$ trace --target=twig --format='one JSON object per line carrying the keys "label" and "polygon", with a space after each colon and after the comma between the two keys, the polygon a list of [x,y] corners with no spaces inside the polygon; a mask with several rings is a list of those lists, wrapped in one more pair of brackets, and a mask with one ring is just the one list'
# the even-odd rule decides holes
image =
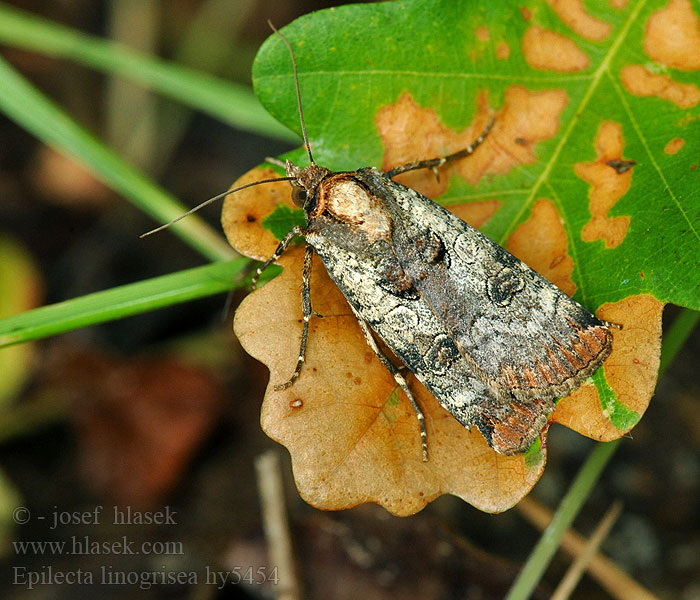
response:
{"label": "twig", "polygon": [[279,455],[271,450],[257,457],[255,464],[262,511],[263,526],[267,542],[269,560],[271,569],[276,567],[279,580],[276,590],[276,595],[279,600],[299,600],[301,596],[299,583],[296,574],[290,533],[285,504],[283,484]]}
{"label": "twig", "polygon": [[579,554],[569,568],[559,583],[550,600],[568,600],[587,568],[591,560],[606,537],[619,516],[622,509],[622,502],[617,501],[612,504],[599,523],[589,538],[587,545],[583,553]]}
{"label": "twig", "polygon": [[[612,561],[598,553],[592,556],[588,566],[588,572],[615,600],[660,600],[644,588],[625,573]],[[547,527],[552,518],[553,512],[533,499],[528,497],[523,499],[516,507],[523,516],[538,529],[542,531]],[[585,552],[587,541],[571,528],[564,533],[559,546],[571,555],[576,557]]]}

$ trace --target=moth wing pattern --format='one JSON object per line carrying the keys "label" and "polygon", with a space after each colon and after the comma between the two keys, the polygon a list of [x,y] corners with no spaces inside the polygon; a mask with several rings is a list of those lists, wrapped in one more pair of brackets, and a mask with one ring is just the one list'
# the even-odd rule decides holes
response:
{"label": "moth wing pattern", "polygon": [[[397,289],[391,289],[392,284],[378,280],[376,273],[395,258],[389,245],[368,245],[363,250],[360,244],[350,248],[339,245],[337,236],[325,236],[330,226],[321,224],[318,231],[307,231],[306,238],[320,257],[328,273],[355,311],[383,340],[391,339],[391,351],[423,381],[429,378],[431,372],[440,374],[431,391],[439,395],[448,394],[450,389],[460,389],[460,399],[464,414],[462,419],[456,413],[457,418],[471,425],[471,417],[468,413],[468,408],[487,392],[485,387],[468,369],[463,361],[454,360],[458,357],[458,351],[447,332],[427,305],[423,302],[406,302],[405,294]],[[325,219],[320,217],[318,223]]]}
{"label": "moth wing pattern", "polygon": [[[376,247],[365,255],[355,247],[350,249],[337,245],[337,237],[328,238],[316,232],[307,232],[307,241],[314,246],[330,276],[358,315],[384,340],[391,340],[389,346],[394,354],[415,374],[448,412],[468,429],[476,425],[489,444],[502,454],[513,454],[525,451],[547,423],[547,415],[555,408],[552,400],[535,399],[531,402],[499,402],[461,358],[459,350],[448,330],[425,302],[408,300],[397,290],[386,290],[387,284],[377,279],[378,264],[371,261],[378,256]],[[385,259],[378,262],[385,262],[389,252],[385,246]],[[320,229],[327,231],[328,224]]]}
{"label": "moth wing pattern", "polygon": [[[371,210],[376,231],[382,232],[383,214],[391,221],[391,234],[372,238],[373,228],[350,227],[322,214],[315,218],[306,232],[307,242],[314,246],[329,274],[353,308],[457,420],[467,427],[477,426],[491,446],[505,455],[525,451],[547,423],[547,415],[554,409],[554,398],[571,390],[585,377],[571,367],[568,378],[538,380],[524,376],[525,386],[498,377],[499,372],[522,373],[529,365],[550,364],[551,359],[542,341],[552,334],[552,319],[565,331],[561,362],[581,344],[576,340],[571,344],[571,332],[595,322],[606,332],[605,326],[545,279],[452,214],[411,189],[399,185],[373,169],[361,169],[353,177],[367,185],[378,203]],[[474,339],[471,329],[475,324],[489,330],[489,340]],[[521,274],[523,280],[503,274],[506,268]],[[602,360],[598,360],[586,363],[592,373]],[[346,191],[346,175],[337,175]],[[515,310],[515,317],[506,318],[505,313]],[[564,310],[566,317],[552,315]],[[501,344],[497,353],[492,345]]]}
{"label": "moth wing pattern", "polygon": [[[465,363],[487,390],[484,400],[495,400],[494,411],[501,414],[501,418],[487,418],[488,422],[503,423],[504,406],[514,402],[512,416],[522,412],[522,419],[539,421],[554,405],[553,400],[574,390],[599,367],[610,352],[612,337],[608,326],[542,276],[453,214],[415,191],[389,179],[373,168],[358,170],[358,179],[367,183],[380,198],[391,215],[393,247],[400,266],[456,346]],[[453,413],[454,399],[443,404]]]}
{"label": "moth wing pattern", "polygon": [[388,347],[422,382],[431,381],[430,391],[438,397],[455,396],[455,405],[459,408],[452,414],[466,426],[474,424],[474,407],[488,391],[462,360],[457,360],[459,353],[447,331],[424,302],[407,301],[406,296],[411,290],[400,289],[400,284],[387,280],[378,279],[377,274],[383,271],[390,273],[392,264],[396,259],[389,243],[376,242],[372,244],[348,237],[346,244],[338,243],[340,236],[332,234],[333,224],[325,222],[325,217],[320,217],[306,234],[307,241],[314,246],[331,278],[360,317],[384,340],[392,340]]}

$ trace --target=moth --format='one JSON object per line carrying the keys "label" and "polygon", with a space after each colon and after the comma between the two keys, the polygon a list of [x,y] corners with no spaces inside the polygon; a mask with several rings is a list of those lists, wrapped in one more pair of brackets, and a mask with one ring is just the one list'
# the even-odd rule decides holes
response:
{"label": "moth", "polygon": [[395,379],[414,409],[421,438],[423,460],[428,460],[428,444],[424,416],[399,368],[381,351],[377,336],[455,418],[467,428],[477,427],[493,450],[508,455],[525,452],[546,427],[557,398],[572,392],[597,370],[612,350],[611,324],[600,320],[538,273],[453,214],[416,191],[392,180],[398,174],[417,169],[433,169],[475,153],[495,124],[493,117],[473,144],[450,156],[408,163],[383,173],[372,167],[337,173],[315,163],[306,132],[294,53],[288,40],[271,25],[287,46],[293,66],[301,127],[310,165],[304,168],[287,161],[284,176],[247,185],[286,180],[291,184],[293,201],[305,211],[307,226],[293,228],[280,243],[274,254],[258,268],[254,280],[285,252],[294,237],[304,235],[306,242],[302,283],[303,328],[297,365],[289,380],[275,389],[287,389],[300,376],[305,358],[310,320],[314,314],[309,293],[313,253],[317,254],[354,313],[369,346]]}

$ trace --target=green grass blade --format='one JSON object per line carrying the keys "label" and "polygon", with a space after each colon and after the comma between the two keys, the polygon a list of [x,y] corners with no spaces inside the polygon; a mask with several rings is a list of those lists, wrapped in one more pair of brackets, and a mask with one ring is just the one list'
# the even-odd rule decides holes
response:
{"label": "green grass blade", "polygon": [[[605,467],[616,451],[622,438],[611,442],[597,444],[580,470],[558,507],[550,523],[541,536],[506,597],[506,600],[528,600],[550,563],[566,531],[571,525],[590,494]],[[662,348],[662,359],[659,371],[659,378],[663,374],[694,329],[700,319],[700,313],[685,308],[678,316],[665,336]]]}
{"label": "green grass blade", "polygon": [[574,520],[606,465],[619,445],[620,439],[610,442],[597,444],[580,470],[558,507],[551,522],[542,534],[506,597],[506,600],[527,600],[532,594],[560,544],[561,538]]}
{"label": "green grass blade", "polygon": [[[172,197],[128,164],[70,117],[19,74],[4,59],[0,58],[0,110],[44,142],[61,152],[76,158],[107,185],[127,198],[161,223],[170,221],[187,210]],[[189,217],[173,226],[171,230],[210,260],[224,260],[232,258],[235,254],[222,238],[200,219]],[[135,239],[138,232],[134,232]]]}
{"label": "green grass blade", "polygon": [[106,41],[45,20],[37,16],[0,3],[0,42],[60,58],[69,59],[98,70],[122,76],[207,113],[235,127],[282,140],[299,143],[299,137],[279,123],[264,110],[250,89],[200,72],[173,64],[130,49],[117,43]]}
{"label": "green grass blade", "polygon": [[91,294],[74,299],[43,307],[0,320],[0,347],[58,334],[82,327],[125,317],[179,303],[228,291],[237,285],[242,286],[248,283],[240,277],[249,260],[243,257],[231,261],[215,263]]}

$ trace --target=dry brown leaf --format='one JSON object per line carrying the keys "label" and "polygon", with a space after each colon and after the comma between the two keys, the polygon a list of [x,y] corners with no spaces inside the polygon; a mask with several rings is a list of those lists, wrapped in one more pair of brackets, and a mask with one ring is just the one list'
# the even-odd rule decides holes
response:
{"label": "dry brown leaf", "polygon": [[543,467],[543,461],[528,469],[523,456],[505,457],[494,452],[476,430],[468,432],[411,376],[408,380],[426,416],[431,461],[422,462],[417,420],[404,395],[398,393],[394,380],[369,349],[346,301],[317,261],[312,280],[312,305],[324,318],[312,319],[304,373],[290,389],[276,392],[271,385],[287,381],[294,368],[299,346],[302,319],[299,294],[303,253],[298,247],[279,260],[284,273],[245,299],[236,314],[234,329],[245,350],[270,367],[270,382],[263,405],[261,421],[265,432],[290,450],[297,485],[303,497],[311,504],[324,509],[344,508],[365,502],[377,502],[396,515],[412,515],[441,494],[452,493],[484,510],[496,512],[509,508],[537,481]]}
{"label": "dry brown leaf", "polygon": [[63,365],[53,381],[53,387],[59,387],[73,400],[71,413],[80,446],[80,460],[84,478],[94,491],[116,502],[142,508],[157,505],[173,487],[200,443],[215,423],[223,404],[218,383],[200,369],[171,359],[145,359],[141,357],[127,361],[84,351],[61,359]]}
{"label": "dry brown leaf", "polygon": [[[485,511],[498,512],[511,507],[536,483],[545,464],[541,454],[528,466],[523,455],[508,457],[495,453],[476,430],[467,432],[412,376],[408,379],[426,416],[431,461],[423,463],[415,414],[390,375],[368,347],[344,297],[328,277],[319,260],[315,262],[312,280],[312,304],[324,318],[312,318],[304,372],[291,388],[276,392],[272,385],[286,381],[292,373],[298,353],[302,320],[300,297],[303,251],[299,246],[281,258],[282,274],[246,298],[236,313],[234,329],[245,350],[270,367],[270,381],[262,409],[262,427],[269,436],[286,446],[292,457],[295,479],[302,496],[311,504],[324,509],[341,509],[365,502],[377,502],[396,515],[414,514],[437,496],[450,492]],[[288,183],[247,189],[225,204],[222,218],[229,241],[241,252],[256,257],[272,254],[277,244],[269,232],[260,229],[260,216],[274,209],[275,203],[284,197],[290,206]],[[255,169],[235,185],[271,176],[269,170]],[[483,219],[483,206],[477,211]]]}
{"label": "dry brown leaf", "polygon": [[[495,453],[476,430],[468,432],[410,375],[409,382],[425,414],[430,454],[430,462],[422,463],[417,421],[409,403],[368,347],[346,301],[315,258],[311,289],[313,308],[324,317],[312,319],[304,370],[293,386],[280,392],[272,387],[289,379],[297,359],[302,326],[300,293],[303,249],[297,246],[280,259],[284,273],[244,300],[236,315],[234,329],[244,348],[270,368],[270,382],[262,408],[262,425],[266,433],[289,449],[299,492],[309,503],[324,509],[341,509],[365,502],[377,502],[396,515],[413,514],[442,493],[454,494],[483,510],[497,512],[511,507],[534,486],[544,467],[545,452],[507,457]],[[556,134],[559,114],[567,101],[564,92],[553,90],[532,94],[516,85],[505,92],[506,105],[480,154],[452,168],[469,181],[476,182],[485,174],[501,173],[534,160],[533,144]],[[614,334],[615,347],[604,367],[608,382],[625,406],[642,413],[653,390],[659,350],[660,303],[650,307],[638,298],[599,310],[598,316],[624,326]],[[483,96],[478,117],[463,133],[455,134],[444,127],[430,110],[420,108],[406,95],[378,113],[377,124],[388,150],[384,160],[385,168],[417,157],[416,138],[428,143],[436,154],[473,138],[489,112]],[[530,217],[515,230],[507,242],[508,249],[570,294],[575,293],[567,238],[559,213],[552,202],[543,198],[534,205]],[[261,220],[281,202],[293,207],[287,182],[247,189],[225,203],[222,221],[229,241],[239,252],[261,260],[273,254],[278,241],[261,227]],[[573,397],[562,402],[553,419],[596,439],[611,439],[622,434],[604,414],[594,386],[586,385]],[[455,207],[455,211],[478,227],[499,209],[498,199]],[[446,176],[438,184],[433,175],[411,174],[411,185],[424,192],[438,193],[445,187]],[[234,185],[274,176],[273,171],[260,169],[251,171]],[[406,122],[422,123],[422,136],[405,137]],[[646,310],[647,320],[640,330],[637,310]],[[635,386],[624,388],[624,379],[633,378]]]}

